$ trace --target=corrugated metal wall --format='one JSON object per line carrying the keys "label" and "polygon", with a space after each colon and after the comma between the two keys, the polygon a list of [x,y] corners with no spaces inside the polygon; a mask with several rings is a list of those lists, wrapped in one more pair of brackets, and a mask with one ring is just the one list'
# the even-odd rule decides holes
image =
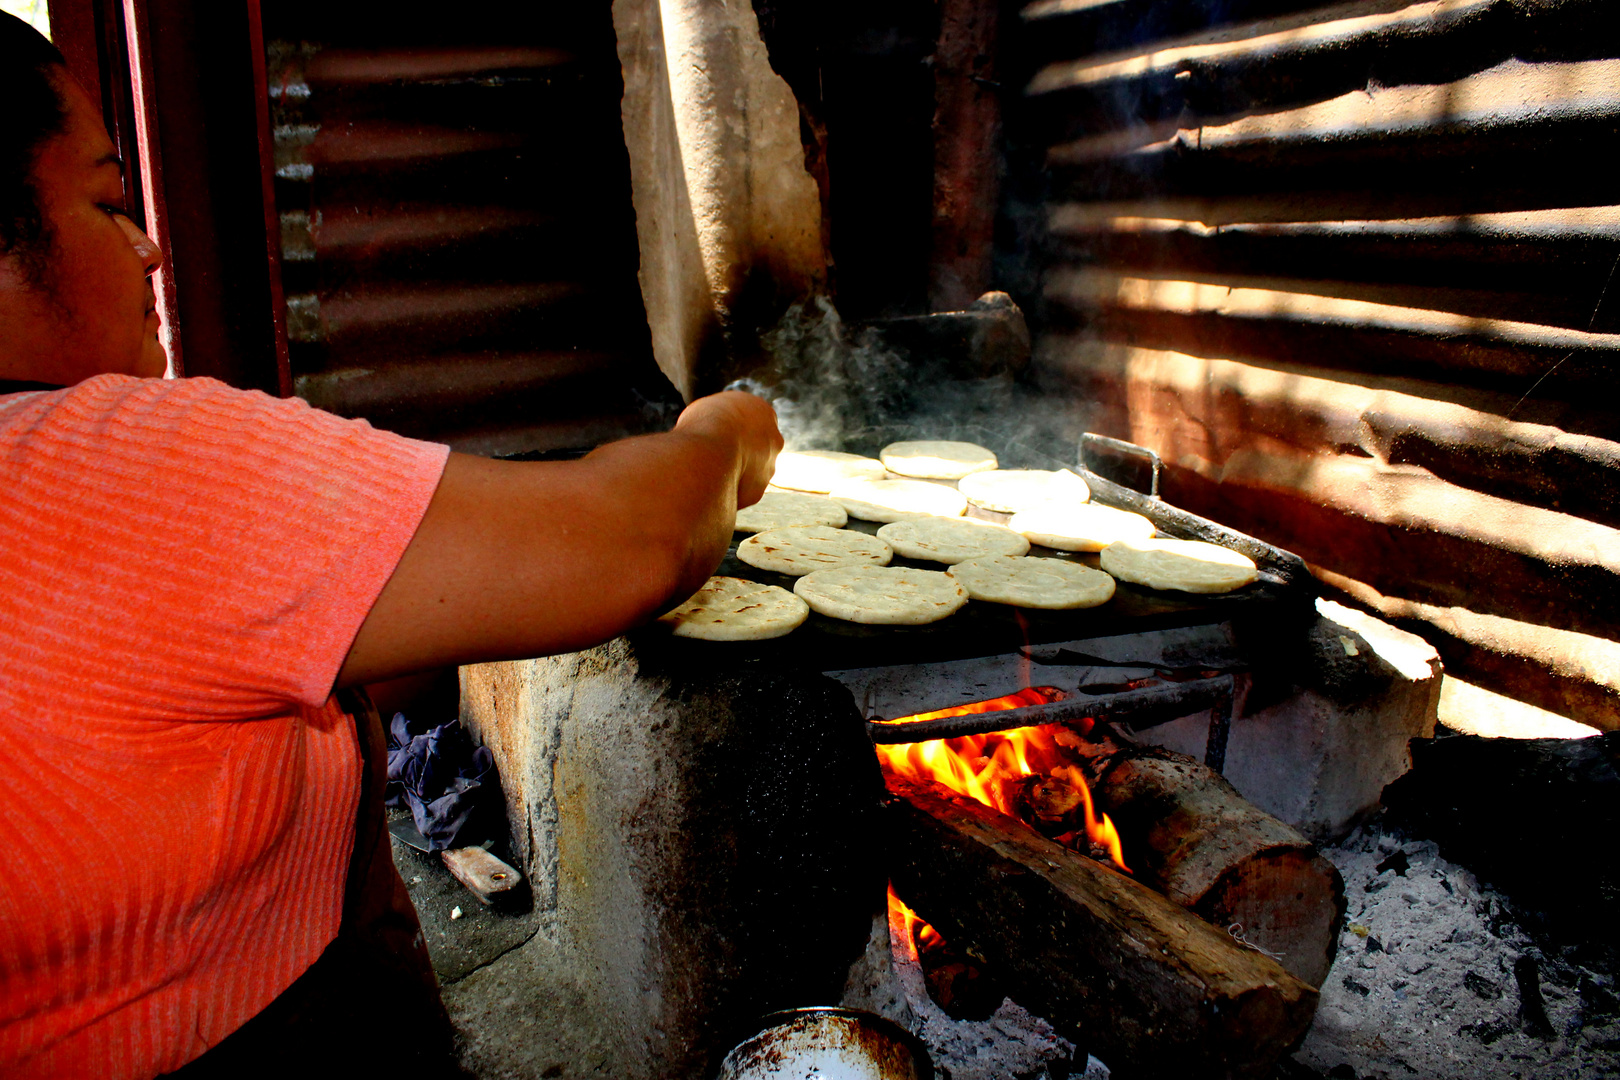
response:
{"label": "corrugated metal wall", "polygon": [[508,454],[587,446],[669,423],[680,399],[654,364],[636,273],[638,259],[626,152],[619,123],[620,73],[607,3],[552,10],[502,1],[462,11],[375,4],[324,5],[304,0],[263,0],[290,359],[297,393],[325,409],[475,453]]}
{"label": "corrugated metal wall", "polygon": [[1277,0],[1042,0],[1023,9],[1019,47],[1040,59],[1019,110],[1046,149],[1048,247],[1037,367],[1050,387],[1091,403],[1090,427],[1153,447],[1167,461],[1167,498],[1300,552],[1325,582],[1434,640],[1454,673],[1602,728],[1620,729],[1620,351],[1620,43],[1620,5],[1608,0],[1459,0],[1414,4],[1373,0],[1322,7]]}

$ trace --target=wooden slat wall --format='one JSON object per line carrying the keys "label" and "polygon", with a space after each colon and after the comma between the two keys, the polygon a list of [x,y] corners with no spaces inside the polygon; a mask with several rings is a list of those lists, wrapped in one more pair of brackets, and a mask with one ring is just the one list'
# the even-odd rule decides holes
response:
{"label": "wooden slat wall", "polygon": [[1042,61],[1019,108],[1047,151],[1049,245],[1037,369],[1052,388],[1087,404],[1078,423],[1153,447],[1167,460],[1167,497],[1300,552],[1326,583],[1435,640],[1452,672],[1590,724],[1620,729],[1620,327],[1620,180],[1608,162],[1620,157],[1620,5],[1604,0],[1452,0],[1414,4],[1372,0],[1324,7],[1274,0],[1041,0],[1022,11],[1022,47]]}

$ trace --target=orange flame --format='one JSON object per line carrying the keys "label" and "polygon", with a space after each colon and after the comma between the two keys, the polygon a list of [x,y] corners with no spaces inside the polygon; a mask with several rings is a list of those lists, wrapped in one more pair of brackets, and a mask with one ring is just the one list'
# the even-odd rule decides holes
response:
{"label": "orange flame", "polygon": [[922,953],[943,945],[943,938],[934,927],[919,916],[899,897],[890,882],[887,895],[891,929],[895,922],[894,916],[898,914],[901,919],[908,950],[914,958]]}
{"label": "orange flame", "polygon": [[[1075,736],[1059,725],[1040,725],[993,733],[903,744],[877,744],[878,759],[885,773],[913,781],[936,783],[1009,816],[1020,817],[1013,800],[1020,781],[1029,776],[1053,777],[1077,791],[1083,800],[1084,833],[1091,842],[1107,851],[1113,864],[1127,873],[1119,834],[1107,814],[1098,814],[1082,772],[1064,750],[1061,741]],[[1057,700],[1062,692],[1050,687],[1032,687],[1012,695],[909,717],[895,722],[911,722],[948,716],[997,711]],[[1070,834],[1058,837],[1059,843],[1078,838]]]}

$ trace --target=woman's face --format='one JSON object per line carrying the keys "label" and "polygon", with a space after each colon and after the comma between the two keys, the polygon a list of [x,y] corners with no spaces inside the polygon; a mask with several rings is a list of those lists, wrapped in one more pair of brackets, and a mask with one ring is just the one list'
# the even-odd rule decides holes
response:
{"label": "woman's face", "polygon": [[45,229],[43,258],[37,274],[26,274],[15,254],[0,259],[0,377],[71,385],[98,373],[163,376],[168,362],[157,336],[160,328],[150,276],[161,263],[157,247],[125,214],[121,164],[90,98],[62,71],[55,78],[67,111],[64,131],[41,146],[32,176]]}

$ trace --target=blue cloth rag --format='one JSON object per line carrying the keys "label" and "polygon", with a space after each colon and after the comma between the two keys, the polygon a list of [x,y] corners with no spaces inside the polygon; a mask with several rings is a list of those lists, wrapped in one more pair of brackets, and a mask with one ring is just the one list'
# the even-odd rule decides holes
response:
{"label": "blue cloth rag", "polygon": [[415,825],[433,851],[472,846],[492,839],[499,788],[492,753],[485,747],[477,746],[458,720],[413,735],[404,713],[396,713],[391,720],[388,741],[388,805],[409,808]]}

